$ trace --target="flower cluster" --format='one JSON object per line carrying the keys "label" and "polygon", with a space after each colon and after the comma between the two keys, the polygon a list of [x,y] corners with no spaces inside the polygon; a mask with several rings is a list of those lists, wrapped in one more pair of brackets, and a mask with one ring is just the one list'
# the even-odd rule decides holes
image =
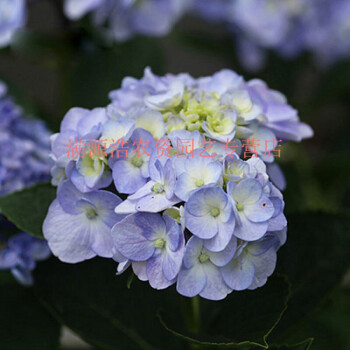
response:
{"label": "flower cluster", "polygon": [[226,23],[237,39],[238,50],[242,63],[251,69],[258,69],[263,65],[267,49],[273,49],[283,56],[291,58],[306,50],[312,52],[318,62],[322,65],[327,65],[341,59],[349,57],[350,53],[350,46],[348,38],[350,34],[349,14],[350,0],[287,0],[283,1],[275,0],[262,1],[258,0],[195,0],[194,10],[207,20],[215,22]]}
{"label": "flower cluster", "polygon": [[0,270],[10,270],[18,282],[26,286],[31,286],[33,283],[33,277],[31,273],[34,269],[37,261],[41,261],[47,259],[51,254],[51,253],[46,241],[41,239],[36,238],[26,233],[19,233],[7,239],[5,235],[0,235]]}
{"label": "flower cluster", "polygon": [[13,35],[17,29],[23,27],[25,20],[25,0],[0,0],[0,48],[7,46],[11,42]]}
{"label": "flower cluster", "polygon": [[[37,182],[48,180],[50,176],[49,151],[49,140],[50,134],[42,122],[26,119],[21,108],[15,105],[11,98],[6,95],[6,86],[0,82],[0,196],[20,190]],[[33,278],[30,272],[36,267],[36,261],[40,261],[48,258],[51,253],[46,241],[33,237],[27,233],[19,233],[9,238],[0,233],[0,270],[10,270],[16,279],[22,284],[28,286],[33,284]],[[12,225],[2,217],[0,211],[0,228],[3,230],[9,227],[13,229]]]}
{"label": "flower cluster", "polygon": [[[297,141],[313,136],[311,128],[299,120],[296,110],[291,107],[281,93],[272,90],[261,80],[246,81],[233,71],[223,70],[211,76],[195,79],[187,74],[156,76],[147,68],[142,79],[125,78],[121,88],[110,93],[112,103],[106,107],[89,110],[73,107],[62,120],[60,132],[52,136],[53,183],[58,185],[57,197],[51,205],[43,226],[44,234],[54,255],[65,262],[74,263],[99,256],[119,261],[118,274],[130,267],[140,280],[147,281],[154,289],[163,289],[175,283],[180,294],[190,297],[197,295],[213,300],[221,299],[234,290],[254,289],[263,285],[274,270],[277,250],[286,240],[286,219],[283,213],[284,203],[282,194],[270,180],[265,163],[274,160],[264,156],[260,148],[256,149],[257,155],[243,160],[238,149],[229,153],[230,143],[239,144],[243,138],[266,140],[274,138]],[[107,144],[105,153],[85,157],[79,152],[74,158],[67,154],[67,144],[73,139],[88,140],[103,140]],[[112,152],[123,152],[125,145],[120,140],[129,142],[127,157],[111,157]],[[189,150],[184,140],[190,140],[194,150]]]}
{"label": "flower cluster", "polygon": [[106,23],[108,28],[107,34],[117,41],[124,41],[136,34],[142,34],[152,36],[162,36],[167,34],[175,23],[183,13],[188,4],[188,0],[145,0],[141,1],[135,0],[65,0],[65,12],[68,18],[75,20],[80,18],[88,13],[92,13],[94,24],[102,28]]}
{"label": "flower cluster", "polygon": [[50,147],[49,132],[41,121],[33,120],[26,118],[21,108],[15,105],[11,98],[6,95],[6,86],[0,82],[0,196],[6,194],[16,191],[40,181],[44,181],[48,180],[50,176],[49,153]]}

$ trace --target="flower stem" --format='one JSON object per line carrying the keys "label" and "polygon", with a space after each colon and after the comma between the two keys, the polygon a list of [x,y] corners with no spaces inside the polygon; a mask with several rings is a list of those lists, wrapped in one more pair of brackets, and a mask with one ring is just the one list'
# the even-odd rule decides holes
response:
{"label": "flower stem", "polygon": [[[199,334],[200,330],[200,298],[201,297],[198,296],[191,298],[184,298],[184,306],[185,320],[188,331],[193,334]],[[197,344],[192,344],[194,343],[190,344],[191,348],[197,350],[201,347]]]}
{"label": "flower stem", "polygon": [[193,333],[198,334],[200,331],[200,298],[201,297],[197,296],[191,299],[192,313],[192,329]]}

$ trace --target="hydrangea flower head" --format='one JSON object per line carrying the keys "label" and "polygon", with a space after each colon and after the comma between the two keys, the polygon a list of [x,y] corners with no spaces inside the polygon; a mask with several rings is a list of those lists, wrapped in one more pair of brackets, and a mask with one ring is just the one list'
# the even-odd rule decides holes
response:
{"label": "hydrangea flower head", "polygon": [[[75,108],[68,112],[62,123],[60,132],[52,137],[52,157],[55,161],[54,169],[61,168],[60,176],[53,181],[58,184],[58,197],[52,204],[44,224],[44,233],[54,254],[64,261],[73,263],[97,256],[112,258],[118,263],[117,275],[131,267],[140,280],[147,281],[154,289],[163,289],[175,284],[178,292],[187,297],[199,296],[212,300],[223,299],[234,290],[252,289],[262,286],[275,269],[277,249],[285,243],[287,221],[284,215],[284,203],[282,193],[271,181],[267,170],[272,169],[279,186],[284,184],[271,154],[276,148],[269,146],[270,137],[284,142],[301,140],[312,135],[312,129],[300,121],[296,111],[288,103],[285,97],[260,81],[246,81],[234,71],[224,70],[210,76],[196,79],[187,74],[156,76],[148,68],[140,80],[129,77],[125,78],[121,88],[110,93],[111,104],[105,108],[89,111]],[[74,138],[77,143],[84,141],[88,148],[83,154],[90,157],[93,139],[101,147],[99,156],[91,155],[92,160],[82,162],[82,156],[66,152]],[[98,182],[82,188],[81,183],[90,184],[90,174],[101,176],[111,174],[114,184]],[[80,182],[74,180],[74,172],[79,172]],[[96,159],[102,162],[105,167],[96,167]],[[254,144],[253,139],[259,138],[259,145]],[[79,162],[90,165],[83,169]]]}

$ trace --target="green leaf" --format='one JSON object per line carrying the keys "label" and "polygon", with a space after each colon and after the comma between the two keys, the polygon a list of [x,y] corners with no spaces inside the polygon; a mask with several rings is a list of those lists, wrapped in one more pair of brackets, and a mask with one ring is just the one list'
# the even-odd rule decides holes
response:
{"label": "green leaf", "polygon": [[[98,259],[74,265],[63,264],[53,259],[40,265],[36,273],[36,290],[39,297],[58,320],[66,325],[92,345],[102,349],[184,349],[183,344],[187,337],[195,337],[194,342],[224,343],[243,342],[240,347],[257,344],[260,348],[267,348],[265,338],[279,319],[285,307],[289,291],[287,282],[281,277],[273,277],[265,287],[257,290],[240,293],[234,293],[223,301],[215,302],[200,299],[202,331],[198,336],[184,331],[185,314],[188,310],[187,302],[191,300],[180,296],[175,290],[174,286],[163,291],[155,291],[146,283],[135,279],[128,290],[127,284],[129,273],[116,277],[116,264],[112,260]],[[183,337],[175,337],[165,327],[170,327],[183,334]]]}
{"label": "green leaf", "polygon": [[40,304],[34,295],[32,289],[28,289],[14,283],[2,284],[0,288],[0,349],[9,350],[54,350],[58,348],[60,330],[60,326],[44,308]]}
{"label": "green leaf", "polygon": [[15,224],[20,229],[31,234],[36,237],[43,238],[42,229],[42,225],[49,207],[49,206],[56,196],[56,189],[48,183],[41,183],[36,185],[15,193],[1,197],[0,198],[0,212],[7,217],[7,219]]}
{"label": "green leaf", "polygon": [[350,265],[349,255],[350,247],[350,215],[340,215],[325,213],[306,213],[288,216],[288,239],[286,244],[278,253],[277,271],[287,275],[292,285],[292,295],[288,304],[288,308],[281,321],[271,335],[272,341],[288,340],[288,336],[299,323],[312,313],[340,282]]}

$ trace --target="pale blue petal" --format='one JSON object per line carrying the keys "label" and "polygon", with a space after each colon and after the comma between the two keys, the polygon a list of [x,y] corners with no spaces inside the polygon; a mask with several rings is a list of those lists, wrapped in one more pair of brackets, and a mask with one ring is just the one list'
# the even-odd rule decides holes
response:
{"label": "pale blue petal", "polygon": [[131,261],[129,260],[127,260],[118,264],[117,271],[116,275],[120,275],[126,271],[131,264]]}
{"label": "pale blue petal", "polygon": [[268,231],[279,231],[286,227],[287,225],[287,221],[285,215],[282,213],[279,214],[279,215],[270,219],[268,223]]}
{"label": "pale blue petal", "polygon": [[228,244],[230,241],[233,235],[235,224],[233,212],[232,213],[232,220],[228,220],[230,221],[226,223],[219,223],[218,226],[218,234],[214,237],[210,239],[206,240],[204,240],[204,247],[210,251],[215,252],[219,252],[225,249]]}
{"label": "pale blue petal", "polygon": [[266,196],[262,196],[256,203],[244,206],[244,213],[249,220],[253,222],[263,222],[269,220],[272,216],[275,210],[273,204]]}
{"label": "pale blue petal", "polygon": [[258,181],[254,179],[249,178],[243,180],[239,183],[237,185],[233,193],[233,197],[237,203],[241,203],[247,205],[256,203],[260,198],[262,194],[262,189],[261,185]]}
{"label": "pale blue petal", "polygon": [[114,255],[114,247],[113,240],[111,234],[111,227],[106,225],[102,225],[98,222],[93,222],[91,225],[91,231],[94,232],[94,236],[93,241],[91,245],[91,249],[99,256],[107,258],[112,258]]}
{"label": "pale blue petal", "polygon": [[82,193],[73,185],[71,181],[64,181],[59,187],[57,193],[57,198],[63,210],[70,214],[78,214],[82,212],[81,208],[77,207],[76,202],[82,198]]}
{"label": "pale blue petal", "polygon": [[206,284],[206,276],[201,265],[196,263],[192,268],[188,269],[182,268],[179,273],[177,280],[177,284],[176,288],[178,293],[184,296],[189,297],[193,297],[201,293],[204,288]]}
{"label": "pale blue petal", "polygon": [[166,230],[166,224],[162,216],[158,214],[148,213],[138,213],[134,215],[135,220],[135,224],[142,229],[142,233],[147,239],[151,240],[155,240],[159,238],[164,238]]}
{"label": "pale blue petal", "polygon": [[77,128],[80,137],[82,137],[92,132],[101,132],[102,130],[102,126],[108,119],[107,115],[106,110],[105,108],[96,108],[92,110],[85,116],[79,121]]}
{"label": "pale blue petal", "polygon": [[193,193],[193,191],[200,189],[195,185],[196,179],[189,174],[187,173],[182,173],[178,178],[175,189],[175,193],[178,197],[184,201],[187,201],[192,193]]}
{"label": "pale blue petal", "polygon": [[275,246],[276,240],[276,236],[272,235],[266,235],[266,236],[261,239],[261,240],[248,244],[247,249],[248,247],[249,255],[252,256],[259,256],[264,254],[273,247]]}
{"label": "pale blue petal", "polygon": [[282,199],[278,197],[273,197],[271,192],[270,195],[269,199],[272,203],[274,207],[274,212],[272,216],[272,217],[276,217],[277,216],[283,211],[284,207],[284,203]]}
{"label": "pale blue petal", "polygon": [[195,236],[192,236],[188,241],[186,245],[186,248],[183,263],[184,261],[184,267],[187,269],[191,268],[198,263],[198,260],[202,250],[203,244],[203,240],[200,239]]}
{"label": "pale blue petal", "polygon": [[180,202],[180,200],[175,196],[170,199],[166,198],[166,194],[165,192],[160,194],[154,193],[150,194],[142,198],[137,202],[136,209],[141,212],[149,212],[154,213],[159,212],[171,207],[176,204]]}
{"label": "pale blue petal", "polygon": [[255,276],[253,284],[248,288],[251,289],[255,289],[259,287],[262,287],[266,282],[268,277],[272,274],[275,269],[277,259],[277,255],[274,249],[272,248],[263,254],[256,257],[254,257],[253,262],[255,266]]}
{"label": "pale blue petal", "polygon": [[156,254],[148,260],[147,259],[146,267],[146,271],[149,282],[152,288],[154,288],[158,290],[164,289],[168,287],[176,281],[174,280],[170,281],[166,279],[163,273],[163,262],[164,256],[159,252],[160,253]]}
{"label": "pale blue petal", "polygon": [[175,251],[179,249],[181,242],[183,245],[183,238],[184,236],[181,229],[179,225],[174,219],[167,215],[163,215],[163,217],[162,217],[164,221],[166,226],[166,230],[169,240],[167,244],[170,250],[174,252]]}
{"label": "pale blue petal", "polygon": [[168,199],[171,199],[169,198],[173,197],[176,183],[176,177],[175,172],[172,166],[171,160],[169,159],[165,164],[164,169],[163,167],[164,175],[164,185],[166,194]]}
{"label": "pale blue petal", "polygon": [[89,110],[75,107],[76,108],[71,108],[64,117],[64,118],[61,123],[60,129],[61,133],[67,130],[71,130],[76,131],[78,126],[79,121],[90,112]]}
{"label": "pale blue petal", "polygon": [[119,193],[123,193],[130,194],[134,193],[139,190],[143,186],[144,186],[147,180],[143,175],[142,177],[141,168],[134,166],[130,161],[126,160],[119,160],[114,163],[113,168],[113,179],[116,187]]}
{"label": "pale blue petal", "polygon": [[149,181],[142,187],[136,192],[133,194],[128,196],[128,199],[134,201],[132,200],[137,200],[142,198],[148,195],[153,193],[152,190],[152,189],[155,184],[155,182],[151,180],[152,181]]}
{"label": "pale blue petal", "polygon": [[184,254],[184,248],[183,246],[181,250],[180,248],[177,252],[168,252],[164,255],[162,269],[164,275],[166,279],[170,281],[175,279],[179,272],[181,267]]}
{"label": "pale blue petal", "polygon": [[112,236],[116,249],[125,257],[134,261],[144,261],[149,259],[153,254],[155,250],[153,243],[146,238],[143,234],[143,229],[137,225],[135,221],[136,219],[135,215],[138,214],[134,214],[128,216],[120,222],[115,225],[112,230]]}
{"label": "pale blue petal", "polygon": [[212,162],[206,166],[206,173],[203,179],[206,185],[207,184],[216,184],[219,180],[222,174],[222,165],[218,162]]}
{"label": "pale blue petal", "polygon": [[271,233],[271,234],[275,235],[278,239],[278,241],[275,248],[277,249],[286,243],[287,237],[287,227],[284,227],[283,229],[279,231],[275,231]]}
{"label": "pale blue petal", "polygon": [[[208,193],[204,190],[206,189],[199,189],[198,191],[191,195],[186,204],[185,203],[185,208],[186,212],[192,216],[201,217],[210,215],[210,212],[212,208],[208,202],[207,204],[207,199],[211,202],[209,196],[205,194]],[[211,191],[210,194],[212,193]]]}
{"label": "pale blue petal", "polygon": [[115,207],[119,205],[122,201],[118,196],[111,192],[102,190],[98,190],[100,191],[95,191],[84,194],[84,198],[85,198],[93,203],[97,210],[99,219],[110,228],[117,222],[123,219],[125,215],[117,215],[114,211]]}
{"label": "pale blue petal", "polygon": [[286,180],[284,175],[281,169],[278,164],[274,163],[267,163],[267,174],[269,175],[270,179],[274,185],[278,187],[278,189],[282,190],[282,191],[286,189]]}
{"label": "pale blue petal", "polygon": [[58,257],[61,261],[69,263],[75,263],[93,258],[97,254],[90,249],[93,242],[93,235],[91,231],[90,226],[84,214],[76,215],[71,215],[65,212],[60,205],[57,198],[51,205],[43,225],[43,233],[53,254]]}
{"label": "pale blue petal", "polygon": [[260,239],[267,232],[268,222],[254,223],[250,221],[246,218],[244,214],[239,215],[240,223],[236,222],[235,230],[234,231],[234,235],[238,238],[242,239],[246,241],[254,241]]}
{"label": "pale blue petal", "polygon": [[233,236],[225,249],[219,252],[214,252],[208,251],[207,253],[209,256],[211,262],[215,265],[219,267],[225,266],[226,265],[231,261],[235,254],[237,249],[237,239]]}
{"label": "pale blue petal", "polygon": [[234,290],[240,291],[249,288],[252,284],[254,280],[255,270],[255,266],[248,260],[246,256],[242,257],[242,255],[240,258],[233,260],[227,265],[221,268],[221,272],[224,280],[228,286]]}
{"label": "pale blue petal", "polygon": [[127,199],[125,200],[115,208],[114,212],[121,215],[126,214],[132,214],[137,212],[136,208],[137,200],[133,200]]}
{"label": "pale blue petal", "polygon": [[190,231],[192,233],[198,237],[204,239],[208,239],[212,238],[217,235],[218,231],[218,224],[217,219],[209,215],[207,216],[194,216],[187,211],[186,208],[188,201],[185,205],[185,222],[186,226]]}
{"label": "pale blue petal", "polygon": [[145,261],[139,262],[133,261],[132,263],[132,267],[133,271],[138,278],[142,281],[147,281],[148,279],[146,270],[146,266],[147,262]]}
{"label": "pale blue petal", "polygon": [[204,289],[200,292],[200,296],[207,299],[212,300],[222,300],[232,291],[225,283],[218,267],[208,261],[208,262],[204,263],[203,269],[206,275],[206,284]]}

